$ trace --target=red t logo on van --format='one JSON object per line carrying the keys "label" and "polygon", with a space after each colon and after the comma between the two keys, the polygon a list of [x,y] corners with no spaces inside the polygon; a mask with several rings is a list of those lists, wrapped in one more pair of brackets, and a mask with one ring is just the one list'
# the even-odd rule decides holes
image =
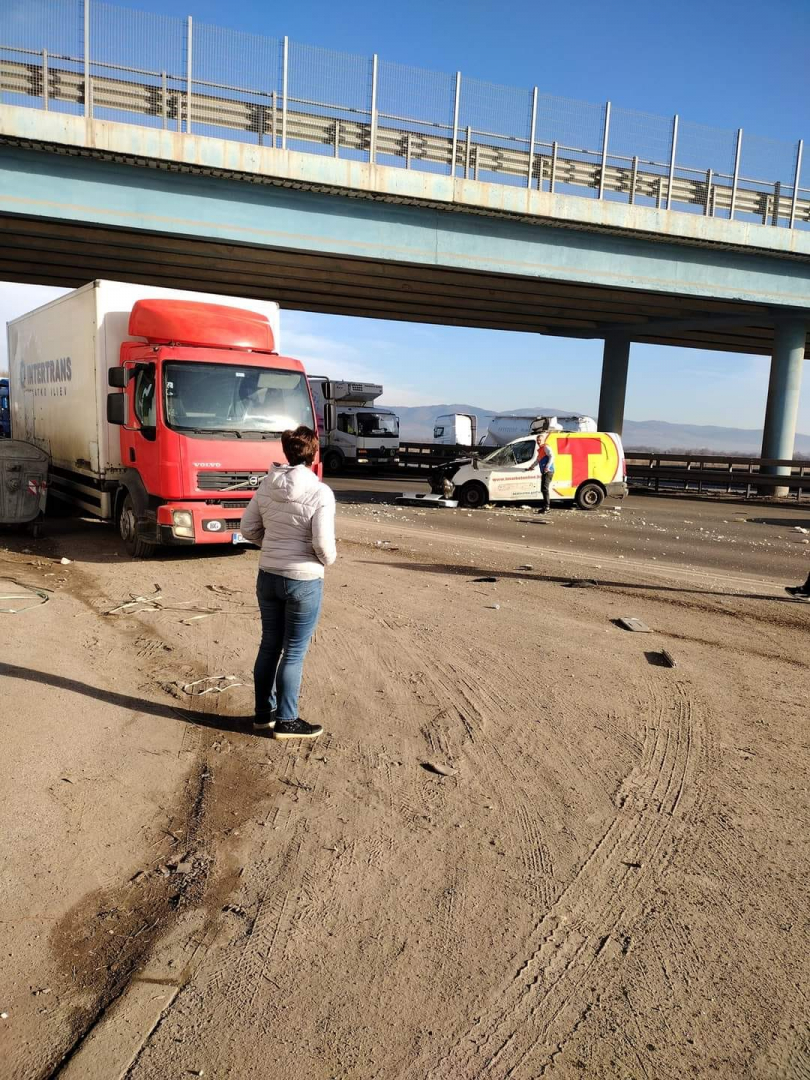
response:
{"label": "red t logo on van", "polygon": [[572,460],[572,477],[571,484],[575,488],[583,481],[589,479],[589,456],[594,455],[603,455],[603,449],[602,439],[597,438],[558,438],[556,445],[557,454],[570,456]]}

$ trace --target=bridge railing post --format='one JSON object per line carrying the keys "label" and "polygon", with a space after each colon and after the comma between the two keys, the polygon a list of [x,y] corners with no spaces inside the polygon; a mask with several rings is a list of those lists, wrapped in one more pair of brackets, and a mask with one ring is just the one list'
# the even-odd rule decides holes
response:
{"label": "bridge railing post", "polygon": [[186,133],[190,135],[192,128],[192,76],[193,30],[192,17],[188,15],[187,22],[187,84],[186,107]]}
{"label": "bridge railing post", "polygon": [[90,56],[90,0],[84,0],[83,9],[83,35],[84,99],[84,116],[89,119],[92,115]]}
{"label": "bridge railing post", "polygon": [[288,79],[289,41],[287,35],[283,39],[282,66],[282,110],[281,133],[281,149],[286,151],[287,143]]}
{"label": "bridge railing post", "polygon": [[49,111],[49,81],[48,58],[48,51],[43,48],[42,55],[42,78],[43,100],[43,110]]}
{"label": "bridge railing post", "polygon": [[734,167],[729,215],[729,220],[733,220],[735,211],[736,197],[738,185],[741,160],[741,156],[743,133],[743,129],[739,128],[737,134]]}
{"label": "bridge railing post", "polygon": [[[538,89],[535,85],[532,95],[532,106],[530,132],[530,139],[528,163],[528,171],[527,186],[530,191],[533,185],[534,155],[536,132]],[[542,170],[540,180],[538,184],[538,189],[542,189],[542,184],[541,180],[542,174]]]}
{"label": "bridge railing post", "polygon": [[456,174],[456,159],[458,139],[459,110],[461,86],[461,72],[456,73],[454,100],[454,112],[452,142],[451,151],[450,174],[454,178]]}
{"label": "bridge railing post", "polygon": [[794,228],[800,181],[803,150],[803,140],[799,140],[797,148],[796,163],[789,221],[789,228]]}
{"label": "bridge railing post", "polygon": [[675,176],[678,129],[679,118],[677,113],[673,119],[670,160],[667,196],[667,209],[671,209],[672,203],[672,195]]}
{"label": "bridge railing post", "polygon": [[372,82],[371,89],[370,124],[369,157],[370,163],[374,164],[376,159],[377,127],[378,126],[377,107],[378,67],[378,55],[374,54],[372,60]]}
{"label": "bridge railing post", "polygon": [[708,169],[706,173],[706,179],[705,183],[706,189],[706,199],[704,207],[704,216],[712,216],[713,186],[713,169]]}
{"label": "bridge railing post", "polygon": [[598,198],[602,199],[604,194],[608,152],[608,146],[610,126],[611,102],[607,100],[605,108],[605,113],[603,135],[601,165],[598,190]]}

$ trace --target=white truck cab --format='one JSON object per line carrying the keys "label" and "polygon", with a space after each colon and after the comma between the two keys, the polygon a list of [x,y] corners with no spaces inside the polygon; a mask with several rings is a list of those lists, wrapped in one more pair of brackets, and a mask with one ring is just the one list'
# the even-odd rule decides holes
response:
{"label": "white truck cab", "polygon": [[[481,458],[475,456],[450,462],[437,468],[431,475],[431,489],[434,494],[458,500],[460,506],[478,508],[489,502],[527,502],[541,499],[541,474],[537,466],[537,435],[517,439]],[[624,452],[619,434],[592,432],[565,432],[556,430],[546,436],[554,455],[555,471],[551,486],[551,501],[572,501],[581,509],[597,509],[606,497],[622,499],[627,493]]]}
{"label": "white truck cab", "polygon": [[473,414],[452,413],[438,415],[434,421],[433,441],[439,445],[475,446],[477,439],[477,417]]}
{"label": "white truck cab", "polygon": [[373,402],[383,393],[383,387],[378,384],[331,380],[325,377],[310,377],[309,382],[312,393],[319,434],[324,472],[333,474],[355,466],[370,468],[397,465],[399,458],[399,417],[392,411],[373,406]]}

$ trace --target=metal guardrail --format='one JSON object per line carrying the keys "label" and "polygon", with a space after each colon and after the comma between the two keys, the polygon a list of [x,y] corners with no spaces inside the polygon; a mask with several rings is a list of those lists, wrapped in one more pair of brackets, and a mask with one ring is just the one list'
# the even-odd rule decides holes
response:
{"label": "metal guardrail", "polygon": [[[671,490],[676,487],[684,491],[742,493],[747,497],[767,493],[777,487],[789,489],[799,501],[805,493],[810,495],[810,460],[768,460],[757,457],[730,456],[707,453],[694,455],[684,454],[666,454],[625,451],[628,480],[631,486],[640,486],[659,491]],[[469,457],[473,451],[470,447],[425,443],[401,443],[399,451],[400,468],[385,475],[413,479],[426,479],[433,468],[454,458]],[[775,467],[790,468],[790,475],[775,475],[762,470]],[[496,448],[477,447],[476,451],[489,453]]]}
{"label": "metal guardrail", "polygon": [[[498,147],[474,139],[469,128],[462,139],[386,127],[384,115],[379,116],[376,130],[376,154],[400,160],[408,169],[420,161],[451,168],[453,153],[464,177],[476,179],[483,173],[516,177],[531,177],[532,186],[551,192],[566,187],[580,187],[624,194],[632,205],[640,198],[652,200],[658,208],[676,203],[701,206],[709,216],[732,209],[759,217],[763,224],[776,224],[779,218],[810,223],[810,200],[781,195],[777,184],[772,192],[738,188],[735,196],[732,176],[721,177],[710,171],[691,178],[646,170],[637,159],[625,167],[565,156],[556,145],[535,150]],[[372,121],[346,120],[290,107],[284,114],[274,92],[268,104],[251,103],[169,87],[165,78],[157,85],[94,75],[91,84],[93,108],[161,118],[165,128],[171,123],[198,129],[202,125],[255,133],[261,145],[279,146],[286,128],[287,143],[332,146],[336,158],[342,150],[371,152]],[[0,91],[77,104],[84,102],[84,79],[82,73],[49,65],[0,60]]]}
{"label": "metal guardrail", "polygon": [[[146,123],[183,132],[254,141],[271,148],[299,150],[554,192],[616,199],[667,209],[699,208],[705,216],[752,218],[766,225],[795,227],[810,225],[810,187],[802,186],[802,141],[793,145],[747,136],[747,169],[782,171],[780,179],[760,179],[743,171],[743,132],[715,131],[686,122],[613,108],[610,102],[598,106],[486,83],[378,62],[378,57],[363,58],[210,27],[196,27],[190,20],[132,12],[92,0],[49,0],[57,28],[21,19],[0,23],[0,90],[18,103],[37,101],[37,107]],[[142,52],[172,65],[160,71],[116,61]],[[83,38],[83,54],[30,47],[54,41],[76,43]],[[237,72],[244,85],[233,85],[226,75]],[[701,160],[725,167],[696,168]],[[327,89],[344,100],[327,100]],[[259,77],[266,85],[244,86]],[[155,36],[166,39],[155,52]]]}
{"label": "metal guardrail", "polygon": [[[804,492],[810,493],[810,461],[704,454],[695,455],[644,453],[626,451],[627,477],[634,483],[660,491],[677,484],[685,491],[694,490],[698,492],[724,490],[728,493],[744,491],[746,498],[758,494],[767,494],[775,488],[788,488],[800,500]],[[790,474],[775,475],[765,469],[790,468]]]}

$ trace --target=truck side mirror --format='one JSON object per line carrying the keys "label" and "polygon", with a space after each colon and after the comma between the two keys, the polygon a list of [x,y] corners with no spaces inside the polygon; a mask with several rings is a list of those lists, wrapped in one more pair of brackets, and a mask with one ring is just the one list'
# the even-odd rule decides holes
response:
{"label": "truck side mirror", "polygon": [[126,394],[116,393],[109,393],[107,396],[107,419],[108,423],[119,426],[126,426],[127,418],[127,411],[128,399]]}
{"label": "truck side mirror", "polygon": [[131,375],[131,368],[120,366],[108,368],[108,386],[124,390],[127,386]]}
{"label": "truck side mirror", "polygon": [[336,410],[333,403],[327,402],[324,406],[324,423],[326,432],[334,430],[336,423]]}

